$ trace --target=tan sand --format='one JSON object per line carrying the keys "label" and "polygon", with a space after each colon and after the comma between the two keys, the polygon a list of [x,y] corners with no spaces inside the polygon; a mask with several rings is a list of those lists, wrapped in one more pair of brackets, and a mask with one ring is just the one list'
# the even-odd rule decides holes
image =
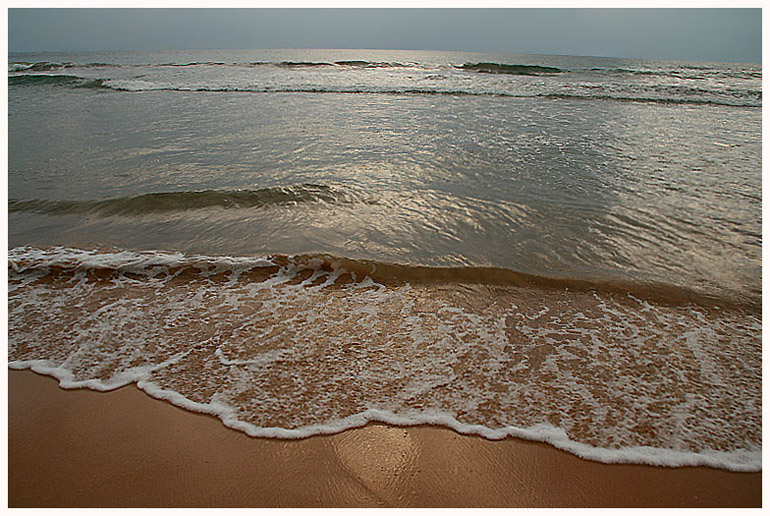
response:
{"label": "tan sand", "polygon": [[403,428],[376,424],[330,436],[319,436],[301,440],[256,439],[226,428],[215,418],[185,411],[151,398],[132,386],[107,393],[59,389],[56,380],[26,371],[9,371],[8,495],[10,507],[146,507],[335,507],[339,506],[496,507],[574,507],[597,506],[656,507],[761,506],[761,473],[735,473],[707,468],[660,468],[630,465],[609,465],[586,461],[543,444],[513,439],[492,442],[479,437],[460,435],[448,429],[426,426]]}

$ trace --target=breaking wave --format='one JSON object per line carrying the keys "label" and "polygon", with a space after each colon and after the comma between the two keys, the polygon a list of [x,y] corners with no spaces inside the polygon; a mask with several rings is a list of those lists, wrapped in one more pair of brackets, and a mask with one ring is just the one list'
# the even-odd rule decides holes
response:
{"label": "breaking wave", "polygon": [[91,79],[70,75],[18,75],[9,77],[8,82],[9,86],[68,86],[78,88],[109,88],[103,79]]}
{"label": "breaking wave", "polygon": [[143,78],[127,79],[86,78],[72,75],[37,75],[26,74],[9,76],[9,86],[63,86],[77,88],[103,89],[126,92],[164,91],[230,93],[300,93],[418,95],[426,95],[486,97],[572,99],[583,100],[603,100],[644,103],[706,105],[749,107],[761,107],[762,92],[755,90],[709,90],[676,86],[640,87],[627,87],[628,91],[616,90],[605,92],[600,88],[587,92],[533,91],[529,92],[521,91],[512,92],[469,89],[452,89],[380,87],[311,87],[303,86],[289,87],[254,85],[235,86],[229,85],[189,85],[150,81]]}
{"label": "breaking wave", "polygon": [[9,251],[9,366],[55,376],[62,386],[109,390],[134,382],[149,394],[187,409],[217,415],[226,425],[254,436],[296,438],[341,431],[373,420],[405,425],[436,424],[492,439],[516,436],[548,443],[582,457],[603,462],[632,462],[672,466],[705,465],[740,471],[761,470],[761,316],[757,313],[713,309],[688,303],[667,304],[603,289],[572,289],[495,276],[493,271],[417,268],[316,255],[294,256],[202,256],[156,251],[139,252],[27,247]]}
{"label": "breaking wave", "polygon": [[556,67],[552,67],[533,65],[515,65],[492,63],[466,63],[455,68],[483,73],[496,74],[523,75],[559,74],[565,71]]}

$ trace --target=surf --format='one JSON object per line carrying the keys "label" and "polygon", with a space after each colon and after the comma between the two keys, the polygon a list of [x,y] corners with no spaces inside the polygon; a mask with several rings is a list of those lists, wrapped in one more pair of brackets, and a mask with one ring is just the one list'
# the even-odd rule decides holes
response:
{"label": "surf", "polygon": [[[701,306],[686,300],[669,304],[610,290],[547,286],[518,278],[491,278],[487,270],[474,271],[475,280],[450,269],[432,270],[374,264],[320,255],[206,256],[156,251],[142,252],[68,248],[18,248],[9,252],[9,367],[28,368],[59,378],[63,386],[109,390],[134,382],[151,395],[189,409],[216,415],[227,425],[252,435],[291,438],[339,431],[371,421],[411,424],[432,423],[496,440],[509,435],[544,441],[592,460],[673,465],[707,465],[745,471],[760,469],[761,401],[761,318],[758,312]],[[715,421],[731,422],[717,431]]]}

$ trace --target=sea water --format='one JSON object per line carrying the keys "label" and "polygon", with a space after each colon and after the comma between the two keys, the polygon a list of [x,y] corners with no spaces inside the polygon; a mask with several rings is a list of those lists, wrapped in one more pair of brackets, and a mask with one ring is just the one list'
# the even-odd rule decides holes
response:
{"label": "sea water", "polygon": [[593,460],[757,470],[761,467],[761,74],[760,65],[668,62],[599,58],[392,51],[287,50],[14,54],[9,57],[9,366],[52,374],[65,386],[108,390],[134,382],[152,396],[220,417],[225,424],[254,436],[299,437],[359,426],[372,419],[397,424],[433,423],[496,440],[510,435],[540,440]]}

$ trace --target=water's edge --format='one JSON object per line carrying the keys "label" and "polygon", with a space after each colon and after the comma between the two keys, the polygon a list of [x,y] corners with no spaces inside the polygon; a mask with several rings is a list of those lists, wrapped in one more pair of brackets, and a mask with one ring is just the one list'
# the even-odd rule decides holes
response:
{"label": "water's edge", "polygon": [[106,383],[98,380],[72,381],[70,372],[61,367],[53,367],[45,360],[9,362],[9,368],[15,370],[28,370],[58,379],[60,388],[69,390],[85,388],[99,392],[108,392],[133,384],[150,397],[168,402],[177,407],[192,412],[210,415],[219,419],[224,426],[256,438],[303,439],[318,435],[330,435],[339,433],[375,422],[404,427],[424,425],[434,425],[448,428],[460,434],[477,436],[490,440],[501,440],[509,437],[544,443],[584,459],[607,464],[634,464],[664,467],[708,467],[736,472],[761,472],[761,454],[748,451],[729,453],[714,451],[707,453],[686,453],[643,446],[620,449],[607,449],[594,447],[570,440],[562,429],[549,425],[539,425],[529,428],[509,427],[497,430],[478,425],[463,424],[449,414],[439,413],[408,417],[400,416],[387,411],[371,409],[349,417],[323,425],[313,425],[296,429],[258,427],[235,419],[228,407],[194,402],[174,391],[161,389],[151,382],[137,377],[129,377],[118,383]]}

